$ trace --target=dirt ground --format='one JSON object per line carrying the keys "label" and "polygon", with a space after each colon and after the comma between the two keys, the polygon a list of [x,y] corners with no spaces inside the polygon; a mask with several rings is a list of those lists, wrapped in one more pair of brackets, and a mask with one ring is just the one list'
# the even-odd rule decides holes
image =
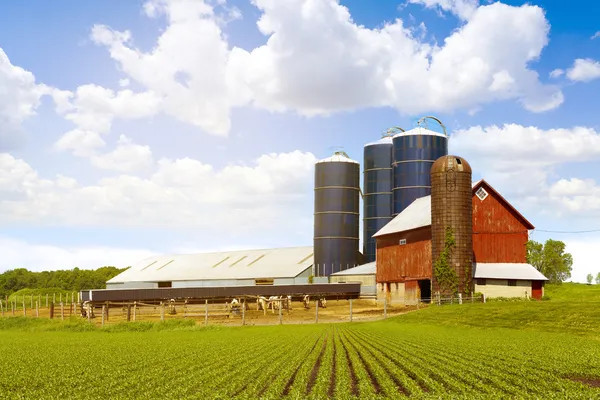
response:
{"label": "dirt ground", "polygon": [[[279,311],[270,309],[265,312],[257,309],[256,301],[249,301],[243,317],[241,309],[237,312],[229,312],[224,304],[209,304],[208,325],[272,325],[280,323]],[[350,321],[350,300],[328,300],[325,308],[318,307],[318,323],[346,322]],[[305,309],[302,302],[294,301],[290,310],[283,309],[281,313],[281,324],[304,324],[315,323],[317,319],[315,302],[311,301],[309,309]],[[352,321],[359,321],[384,319],[384,306],[382,302],[362,300],[352,300]],[[199,304],[185,305],[179,304],[175,306],[176,314],[170,315],[167,308],[164,316],[164,320],[181,319],[194,319],[200,324],[205,324],[205,304]],[[159,306],[136,306],[135,314],[132,308],[129,321],[160,321],[161,310]],[[104,321],[105,325],[128,321],[126,307],[116,306],[110,308],[108,317]],[[403,314],[415,308],[395,305],[387,305],[387,317]],[[49,318],[49,308],[39,308],[37,314],[35,309],[27,309],[27,317]],[[94,324],[102,325],[102,313],[101,308],[95,308],[94,316],[91,320]],[[64,306],[64,319],[68,319],[71,315],[82,318],[79,309],[74,314],[69,306]],[[61,308],[57,305],[54,311],[54,319],[61,320]],[[16,310],[14,316],[23,316],[23,310]],[[5,314],[5,316],[12,316],[10,308]]]}

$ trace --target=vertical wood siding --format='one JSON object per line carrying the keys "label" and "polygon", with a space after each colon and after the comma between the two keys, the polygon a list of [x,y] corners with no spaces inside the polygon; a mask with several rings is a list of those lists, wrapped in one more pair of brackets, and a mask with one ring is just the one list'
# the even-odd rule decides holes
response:
{"label": "vertical wood siding", "polygon": [[[377,239],[377,272],[376,274],[377,282],[404,282],[406,278],[419,279],[430,279],[432,270],[431,253],[431,226],[421,228],[409,231],[388,235]],[[398,244],[401,239],[406,239],[407,243],[403,245]]]}
{"label": "vertical wood siding", "polygon": [[485,263],[526,263],[526,243],[528,239],[528,230],[521,220],[511,209],[511,207],[504,202],[484,184],[482,187],[488,192],[488,196],[482,201],[474,194],[472,198],[473,204],[473,241],[474,261]]}

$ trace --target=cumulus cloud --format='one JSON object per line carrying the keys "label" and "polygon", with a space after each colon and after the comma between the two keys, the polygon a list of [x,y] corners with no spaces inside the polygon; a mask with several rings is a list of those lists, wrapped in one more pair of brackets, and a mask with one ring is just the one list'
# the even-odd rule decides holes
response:
{"label": "cumulus cloud", "polygon": [[536,127],[508,124],[501,126],[473,127],[455,132],[450,140],[452,152],[465,156],[477,172],[509,197],[527,208],[555,216],[574,216],[600,218],[600,185],[592,179],[580,179],[576,177],[557,178],[553,171],[563,165],[577,163],[597,163],[600,159],[600,133],[591,128],[579,127],[544,130]]}
{"label": "cumulus cloud", "polygon": [[[269,154],[259,157],[250,164],[230,164],[220,169],[193,159],[161,159],[147,179],[127,174],[102,179],[92,185],[83,185],[69,177],[43,178],[27,163],[8,154],[0,154],[0,219],[5,223],[13,223],[55,226],[96,226],[189,229],[198,231],[205,230],[211,234],[250,232],[258,236],[260,232],[285,231],[284,227],[310,230],[313,215],[302,210],[310,209],[315,157],[311,154],[295,151],[290,153]],[[122,154],[113,154],[109,163],[122,165],[121,171],[134,169],[125,161],[121,164]],[[125,138],[121,138],[121,144],[127,146],[132,144]]]}
{"label": "cumulus cloud", "polygon": [[438,7],[443,10],[451,12],[460,18],[466,20],[470,18],[474,13],[479,5],[479,0],[408,0],[409,3],[417,4],[421,4],[428,8],[433,8]]}
{"label": "cumulus cloud", "polygon": [[114,150],[108,153],[98,155],[94,155],[91,159],[92,164],[98,168],[103,169],[129,173],[141,170],[149,169],[153,164],[154,160],[149,146],[136,144],[129,138],[124,135],[121,135]]}
{"label": "cumulus cloud", "polygon": [[550,72],[550,77],[553,78],[557,78],[563,75],[564,75],[565,71],[561,69],[556,69]]}
{"label": "cumulus cloud", "polygon": [[542,112],[558,107],[563,101],[562,92],[555,86],[543,84],[528,64],[539,57],[548,40],[549,25],[541,8],[529,5],[514,7],[499,3],[479,6],[475,0],[414,0],[426,6],[438,6],[455,13],[465,20],[465,24],[446,38],[442,47],[423,41],[399,19],[379,29],[368,29],[354,23],[348,9],[335,0],[252,0],[262,14],[257,24],[261,33],[267,37],[266,43],[250,51],[230,46],[222,30],[223,20],[212,6],[202,1],[149,0],[143,7],[149,17],[166,16],[168,24],[152,51],[145,52],[133,47],[131,31],[116,31],[105,25],[95,25],[90,36],[95,43],[106,47],[112,57],[129,77],[160,97],[162,111],[216,135],[227,135],[230,129],[230,113],[232,108],[249,104],[275,112],[293,111],[306,116],[322,115],[368,107],[392,107],[405,114],[472,109],[489,102],[516,99],[529,111]]}
{"label": "cumulus cloud", "polygon": [[573,66],[566,71],[566,75],[570,80],[574,81],[587,82],[600,78],[600,62],[588,58],[586,59],[575,59]]}
{"label": "cumulus cloud", "polygon": [[140,260],[158,254],[150,250],[144,249],[130,249],[114,247],[98,246],[62,247],[44,244],[37,244],[6,237],[0,237],[0,250],[4,256],[0,261],[0,272],[17,268],[25,268],[31,271],[39,271],[71,269],[77,267],[81,269],[94,269],[104,266],[114,266],[120,268],[125,268]]}
{"label": "cumulus cloud", "polygon": [[47,86],[36,83],[34,75],[30,72],[20,67],[13,65],[4,51],[0,47],[0,151],[5,151],[19,144],[21,137],[21,123],[26,119],[34,115],[37,108],[40,104],[40,99],[44,94],[48,94],[50,90]]}
{"label": "cumulus cloud", "polygon": [[591,39],[593,40],[599,38],[600,38],[600,31],[598,31],[593,35],[592,35]]}

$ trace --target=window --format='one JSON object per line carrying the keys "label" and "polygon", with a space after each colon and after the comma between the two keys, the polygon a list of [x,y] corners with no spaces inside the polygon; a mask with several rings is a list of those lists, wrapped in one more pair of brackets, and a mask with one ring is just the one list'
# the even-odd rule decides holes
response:
{"label": "window", "polygon": [[477,281],[477,285],[484,286],[486,285],[486,279],[480,278],[478,278]]}
{"label": "window", "polygon": [[508,280],[508,286],[516,286],[516,280]]}
{"label": "window", "polygon": [[405,245],[407,243],[406,239],[400,239],[399,242],[400,245]]}
{"label": "window", "polygon": [[172,286],[172,282],[158,282],[158,287],[161,288],[171,288]]}
{"label": "window", "polygon": [[477,196],[482,202],[488,195],[487,191],[483,188],[481,186],[476,193]]}
{"label": "window", "polygon": [[259,286],[262,285],[273,285],[274,283],[274,279],[262,278],[264,279],[255,279],[255,285]]}

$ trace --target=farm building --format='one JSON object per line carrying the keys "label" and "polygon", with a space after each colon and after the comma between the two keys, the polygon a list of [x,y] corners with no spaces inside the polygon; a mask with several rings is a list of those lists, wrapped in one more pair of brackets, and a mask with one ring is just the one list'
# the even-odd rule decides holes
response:
{"label": "farm building", "polygon": [[313,275],[313,246],[301,247],[205,253],[178,255],[164,255],[147,258],[133,265],[128,269],[108,281],[106,285],[107,289],[183,288],[194,287],[217,287],[267,285],[307,284],[309,276]]}
{"label": "farm building", "polygon": [[376,262],[371,262],[366,264],[331,274],[330,277],[330,283],[361,283],[360,296],[364,298],[372,297],[376,296],[377,292],[375,275],[376,273]]}
{"label": "farm building", "polygon": [[[377,262],[376,277],[378,298],[386,296],[389,302],[413,304],[420,298],[432,298],[432,291],[439,290],[433,271],[434,254],[440,254],[444,245],[444,226],[454,226],[455,250],[452,255],[451,265],[458,272],[459,285],[484,294],[489,297],[518,297],[527,296],[540,299],[543,295],[545,277],[526,261],[526,243],[528,239],[528,231],[534,228],[512,205],[484,180],[470,184],[471,169],[467,162],[459,157],[443,156],[432,167],[432,195],[418,198],[374,235],[377,245]],[[451,181],[444,175],[444,181],[436,184],[436,170],[444,174],[448,170],[452,170]],[[440,195],[436,185],[445,192]]]}

